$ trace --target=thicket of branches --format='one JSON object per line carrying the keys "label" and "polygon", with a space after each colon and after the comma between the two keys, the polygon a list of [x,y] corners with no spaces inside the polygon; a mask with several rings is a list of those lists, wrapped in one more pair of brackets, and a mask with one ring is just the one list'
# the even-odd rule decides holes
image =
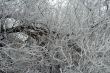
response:
{"label": "thicket of branches", "polygon": [[0,0],[0,73],[54,73],[109,73],[110,63],[110,59],[109,61],[110,55],[109,45],[110,43],[109,39],[110,37],[110,24],[109,20],[110,15],[109,10],[110,12],[110,1],[108,0]]}

